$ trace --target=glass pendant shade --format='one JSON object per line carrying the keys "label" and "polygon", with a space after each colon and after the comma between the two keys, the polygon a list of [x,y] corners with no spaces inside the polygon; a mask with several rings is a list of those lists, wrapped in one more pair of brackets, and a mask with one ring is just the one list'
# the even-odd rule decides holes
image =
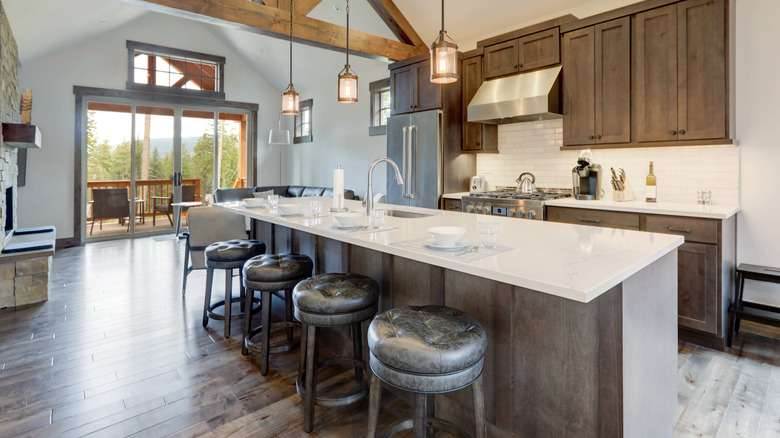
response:
{"label": "glass pendant shade", "polygon": [[269,133],[269,138],[268,143],[272,145],[288,145],[291,143],[290,134],[290,130],[283,130],[281,127],[281,114],[279,114],[278,129],[271,129]]}
{"label": "glass pendant shade", "polygon": [[287,115],[298,115],[300,106],[299,94],[295,90],[292,84],[289,84],[287,88],[282,95],[282,114]]}
{"label": "glass pendant shade", "polygon": [[459,78],[457,56],[457,45],[452,42],[446,41],[447,35],[446,31],[442,30],[436,41],[432,44],[430,49],[431,61],[431,82],[439,84],[446,84],[456,82]]}
{"label": "glass pendant shade", "polygon": [[358,99],[357,84],[358,86],[358,76],[351,71],[349,65],[345,65],[344,69],[339,73],[338,80],[338,103],[357,103]]}

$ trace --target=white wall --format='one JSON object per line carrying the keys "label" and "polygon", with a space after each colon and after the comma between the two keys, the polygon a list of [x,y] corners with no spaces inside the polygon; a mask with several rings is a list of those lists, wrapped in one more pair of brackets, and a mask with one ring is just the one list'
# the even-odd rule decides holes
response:
{"label": "white wall", "polygon": [[27,167],[27,186],[19,189],[18,226],[30,226],[52,224],[58,228],[58,238],[73,237],[74,149],[75,98],[73,92],[74,85],[115,89],[125,89],[127,56],[126,39],[218,55],[226,57],[226,99],[259,104],[258,151],[260,184],[276,184],[280,174],[278,152],[267,146],[268,129],[277,123],[276,115],[280,106],[277,89],[243,62],[236,53],[214,36],[213,26],[153,13],[147,13],[132,22],[64,50],[26,61],[20,68],[20,87],[34,90],[33,122],[40,127],[44,141],[42,149],[29,151]]}
{"label": "white wall", "polygon": [[[736,70],[737,106],[737,136],[741,143],[741,199],[742,211],[738,217],[737,262],[780,267],[780,195],[778,191],[778,164],[780,160],[780,144],[778,136],[780,89],[777,85],[780,62],[777,44],[780,39],[780,3],[776,0],[737,0],[736,5]],[[780,287],[766,283],[752,284],[746,284],[746,297],[758,301],[780,305]]]}

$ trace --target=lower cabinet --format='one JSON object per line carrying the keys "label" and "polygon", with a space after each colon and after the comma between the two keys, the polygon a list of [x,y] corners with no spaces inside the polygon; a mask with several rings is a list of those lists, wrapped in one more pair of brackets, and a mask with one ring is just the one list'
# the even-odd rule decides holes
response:
{"label": "lower cabinet", "polygon": [[724,350],[727,318],[726,313],[731,301],[734,280],[733,275],[735,264],[735,217],[723,220],[649,214],[643,214],[601,210],[547,206],[547,221],[681,235],[685,238],[685,243],[678,248],[678,322],[680,339],[720,350]]}
{"label": "lower cabinet", "polygon": [[453,211],[462,211],[462,201],[459,199],[449,199],[445,198],[444,200],[443,198],[443,205],[442,209],[444,210]]}

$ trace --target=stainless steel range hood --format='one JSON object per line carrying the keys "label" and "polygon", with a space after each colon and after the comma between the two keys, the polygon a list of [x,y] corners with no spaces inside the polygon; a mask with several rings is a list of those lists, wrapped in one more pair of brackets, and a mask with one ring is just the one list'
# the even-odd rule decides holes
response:
{"label": "stainless steel range hood", "polygon": [[467,121],[491,124],[501,124],[562,118],[559,100],[560,76],[561,66],[554,67],[483,82],[467,108]]}

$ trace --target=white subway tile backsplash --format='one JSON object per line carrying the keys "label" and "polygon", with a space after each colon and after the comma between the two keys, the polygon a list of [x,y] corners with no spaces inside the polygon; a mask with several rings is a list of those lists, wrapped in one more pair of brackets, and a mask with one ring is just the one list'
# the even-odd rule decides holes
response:
{"label": "white subway tile backsplash", "polygon": [[[697,190],[713,190],[713,204],[739,204],[739,148],[732,146],[694,146],[690,147],[637,148],[593,150],[594,160],[606,170],[602,187],[610,197],[609,168],[624,168],[638,198],[644,196],[645,184],[649,161],[654,161],[654,171],[658,180],[658,196],[660,200],[675,202],[696,202]],[[561,151],[562,139],[562,119],[537,122],[504,125],[500,125],[498,131],[499,154],[478,154],[477,159],[477,173],[486,177],[490,188],[516,185],[515,179],[523,172],[533,172],[538,187],[571,187],[571,171],[575,164],[580,151]]]}

